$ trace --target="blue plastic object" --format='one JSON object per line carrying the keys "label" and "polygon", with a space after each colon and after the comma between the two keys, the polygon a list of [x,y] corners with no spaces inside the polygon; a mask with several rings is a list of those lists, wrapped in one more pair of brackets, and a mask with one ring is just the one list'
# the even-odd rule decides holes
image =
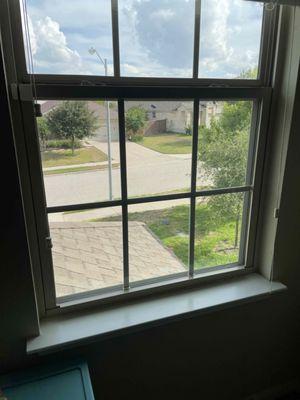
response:
{"label": "blue plastic object", "polygon": [[68,364],[51,366],[46,366],[38,369],[34,369],[21,373],[10,375],[0,377],[0,387],[5,397],[9,400],[94,400],[93,392],[88,370],[87,364],[81,362]]}

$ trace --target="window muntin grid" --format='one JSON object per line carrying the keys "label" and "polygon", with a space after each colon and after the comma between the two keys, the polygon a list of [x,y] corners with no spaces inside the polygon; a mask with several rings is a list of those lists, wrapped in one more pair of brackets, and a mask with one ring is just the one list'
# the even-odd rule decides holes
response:
{"label": "window muntin grid", "polygon": [[[189,187],[181,192],[173,193],[145,195],[136,197],[128,197],[128,186],[126,144],[125,113],[125,100],[118,100],[119,126],[119,133],[121,184],[121,198],[108,201],[102,201],[86,203],[68,204],[47,207],[48,214],[51,226],[51,217],[54,213],[58,212],[62,213],[72,211],[84,211],[96,209],[108,209],[117,206],[121,206],[122,212],[119,219],[122,229],[122,242],[123,249],[122,253],[123,263],[123,289],[128,290],[132,284],[137,285],[143,285],[147,282],[157,281],[165,281],[173,276],[185,276],[193,277],[199,273],[198,267],[197,254],[195,260],[195,246],[197,246],[197,238],[195,242],[195,236],[197,236],[197,204],[200,198],[220,197],[237,194],[245,194],[244,207],[243,217],[241,219],[239,227],[239,238],[240,244],[237,248],[238,253],[238,258],[233,262],[227,262],[224,268],[234,265],[245,265],[245,255],[248,236],[248,220],[247,216],[250,212],[250,207],[253,188],[253,177],[251,173],[244,185],[239,186],[218,188],[208,187],[202,190],[197,184],[197,174],[199,157],[198,152],[200,143],[199,136],[199,106],[203,101],[199,99],[192,101],[193,107],[193,126],[192,147],[190,182]],[[186,269],[176,272],[159,276],[154,276],[151,280],[151,276],[141,280],[137,279],[137,283],[131,280],[130,275],[130,223],[131,207],[148,203],[159,204],[169,201],[180,201],[188,203],[189,211],[189,217],[188,240]],[[256,151],[255,146],[256,141],[251,137],[252,148],[248,150],[250,155]],[[112,285],[106,288],[97,290],[97,292],[106,292],[109,288],[113,291],[115,286],[118,290],[120,286]],[[253,170],[253,156],[248,162],[248,169]],[[256,137],[257,133],[255,127],[252,127],[252,136]],[[207,269],[205,264],[201,268]],[[213,266],[219,269],[220,265]],[[91,294],[95,290],[91,288]],[[212,265],[207,265],[212,269]]]}
{"label": "window muntin grid", "polygon": [[[113,49],[114,57],[114,77],[103,77],[72,75],[35,75],[36,91],[37,98],[43,100],[48,98],[64,100],[69,99],[92,99],[105,98],[119,101],[119,108],[122,114],[122,101],[127,101],[133,99],[165,99],[183,98],[194,102],[194,110],[196,110],[198,100],[210,100],[221,101],[225,99],[255,100],[256,104],[252,126],[257,135],[252,135],[252,141],[250,147],[248,175],[245,187],[196,191],[193,187],[193,172],[191,176],[192,193],[182,193],[178,195],[170,195],[139,199],[133,198],[128,199],[125,189],[121,200],[112,202],[77,204],[73,204],[66,206],[55,206],[46,208],[48,213],[77,210],[122,205],[123,215],[127,212],[128,205],[132,204],[178,198],[191,198],[191,210],[196,197],[207,196],[235,192],[245,192],[250,205],[249,210],[245,216],[245,220],[250,222],[247,228],[249,232],[246,245],[242,257],[245,261],[245,265],[249,267],[253,266],[253,257],[255,242],[256,228],[264,152],[265,134],[271,89],[266,86],[270,86],[271,69],[276,32],[276,11],[264,13],[259,75],[257,80],[213,79],[196,79],[198,75],[199,41],[194,40],[194,53],[193,78],[189,79],[155,78],[120,78],[118,15],[118,0],[112,0]],[[46,305],[46,309],[56,308],[55,290],[49,248],[44,252],[44,242],[49,234],[49,229],[44,218],[44,206],[45,202],[42,181],[39,171],[40,160],[37,152],[29,156],[30,171],[35,185],[34,201],[37,214],[37,227],[42,255],[42,281],[36,284],[42,285]],[[11,15],[13,40],[15,53],[17,80],[19,84],[25,123],[25,131],[32,132],[34,126],[33,109],[26,83],[31,82],[31,77],[26,71],[22,39],[21,20],[18,0],[14,0],[9,4]],[[196,0],[195,9],[195,38],[199,38],[200,24],[200,0]],[[128,291],[129,284],[128,275],[128,250],[124,244],[124,258],[125,262],[124,275],[124,288]],[[192,246],[190,246],[190,277],[194,276]],[[37,149],[35,137],[27,137],[30,149]],[[193,141],[193,149],[192,166],[197,163],[197,151]],[[123,234],[128,241],[128,230],[126,238],[126,217],[123,221]],[[123,153],[123,160],[122,165],[126,165],[126,158]],[[23,83],[26,95],[22,96]],[[191,217],[191,230],[193,230],[193,222]],[[126,181],[126,173],[122,179]],[[79,301],[85,295],[80,295]],[[248,234],[242,233],[244,237]]]}

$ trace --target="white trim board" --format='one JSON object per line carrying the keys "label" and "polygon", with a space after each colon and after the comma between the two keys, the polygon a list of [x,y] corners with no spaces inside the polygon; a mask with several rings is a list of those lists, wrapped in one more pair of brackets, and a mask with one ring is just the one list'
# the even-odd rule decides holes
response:
{"label": "white trim board", "polygon": [[256,273],[212,283],[199,288],[186,291],[180,291],[167,295],[148,298],[99,310],[95,309],[50,317],[41,321],[40,326],[41,335],[27,341],[27,354],[59,351],[63,348],[86,343],[110,336],[160,324],[208,312],[265,298],[276,292],[284,291],[287,287],[278,282],[271,282]]}

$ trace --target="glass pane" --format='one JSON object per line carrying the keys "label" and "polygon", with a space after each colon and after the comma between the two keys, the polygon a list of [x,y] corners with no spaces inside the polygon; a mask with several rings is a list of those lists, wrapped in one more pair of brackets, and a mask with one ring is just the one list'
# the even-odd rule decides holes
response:
{"label": "glass pane", "polygon": [[[81,212],[67,212],[63,213],[49,214],[49,219],[50,233],[53,244],[52,254],[54,270],[56,293],[57,297],[98,289],[121,285],[123,281],[123,255],[122,234],[121,207],[113,207],[108,209],[98,209]],[[118,221],[110,222],[102,221],[110,216],[118,216]]]}
{"label": "glass pane", "polygon": [[227,0],[201,0],[200,50],[199,78],[210,78],[237,79],[241,78],[256,79],[259,62],[261,32],[262,28],[263,4],[255,2],[240,0],[229,1]]}
{"label": "glass pane", "polygon": [[189,228],[189,218],[190,202],[186,199],[176,200],[132,205],[128,207],[129,217],[129,259],[130,281],[133,282],[152,278],[156,278],[188,271]]}
{"label": "glass pane", "polygon": [[41,101],[42,117],[37,118],[39,137],[47,206],[67,205],[115,199],[120,197],[120,168],[117,102],[93,101],[52,101]]}
{"label": "glass pane", "polygon": [[131,0],[119,0],[119,18],[120,50],[120,67],[122,76],[149,77],[192,77],[193,62],[194,16],[195,7],[194,0],[143,0],[139,1]]}
{"label": "glass pane", "polygon": [[[103,61],[107,60],[108,69],[107,74],[113,75],[112,29],[111,16],[111,0],[74,0],[70,1],[62,0],[26,0],[27,10],[28,27],[34,66],[34,72],[38,74],[58,74],[89,75],[106,75],[104,66],[99,56]],[[19,0],[22,6],[23,0]],[[27,59],[27,69],[29,67]],[[25,25],[23,22],[23,31]]]}
{"label": "glass pane", "polygon": [[127,101],[125,105],[125,111],[127,166],[128,197],[148,196],[186,191],[190,191],[191,169],[192,137],[193,102],[181,101]]}
{"label": "glass pane", "polygon": [[218,266],[238,262],[239,258],[240,243],[242,224],[243,207],[244,197],[244,193],[237,193],[233,194],[229,194],[198,198],[196,202],[195,235],[195,261],[194,265],[195,269]]}
{"label": "glass pane", "polygon": [[228,101],[224,102],[218,101],[200,101],[199,124],[198,159],[197,184],[198,191],[204,188],[222,188],[246,185],[246,175],[248,154],[252,115],[253,101]]}

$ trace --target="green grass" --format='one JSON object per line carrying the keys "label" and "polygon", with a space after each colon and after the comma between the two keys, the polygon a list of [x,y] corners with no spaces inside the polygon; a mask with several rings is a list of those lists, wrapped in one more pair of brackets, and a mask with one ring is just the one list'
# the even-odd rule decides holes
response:
{"label": "green grass", "polygon": [[59,149],[47,150],[41,153],[42,161],[43,168],[60,166],[98,162],[106,161],[107,157],[105,153],[96,148],[92,146],[90,147],[86,147],[75,149],[73,156],[71,149]]}
{"label": "green grass", "polygon": [[192,137],[184,134],[180,134],[167,133],[163,134],[145,137],[138,143],[144,146],[155,151],[165,154],[190,154],[192,150]]}
{"label": "green grass", "polygon": [[[235,230],[235,223],[231,220],[221,222],[214,214],[208,204],[199,204],[196,206],[195,235],[195,269],[231,263],[236,262],[238,258],[238,249],[234,248]],[[144,222],[148,227],[162,242],[166,247],[173,251],[176,256],[187,266],[188,262],[189,234],[189,207],[185,205],[181,205],[162,210],[154,210],[141,212],[129,213],[129,221],[135,221]],[[120,216],[104,218],[100,221],[119,221]]]}
{"label": "green grass", "polygon": [[[46,175],[51,175],[62,174],[62,173],[66,174],[80,172],[85,172],[92,171],[103,170],[107,169],[107,166],[105,165],[97,165],[95,166],[86,166],[69,168],[65,168],[52,170],[44,171],[43,174]],[[113,169],[119,167],[119,164],[113,164],[112,167]]]}

